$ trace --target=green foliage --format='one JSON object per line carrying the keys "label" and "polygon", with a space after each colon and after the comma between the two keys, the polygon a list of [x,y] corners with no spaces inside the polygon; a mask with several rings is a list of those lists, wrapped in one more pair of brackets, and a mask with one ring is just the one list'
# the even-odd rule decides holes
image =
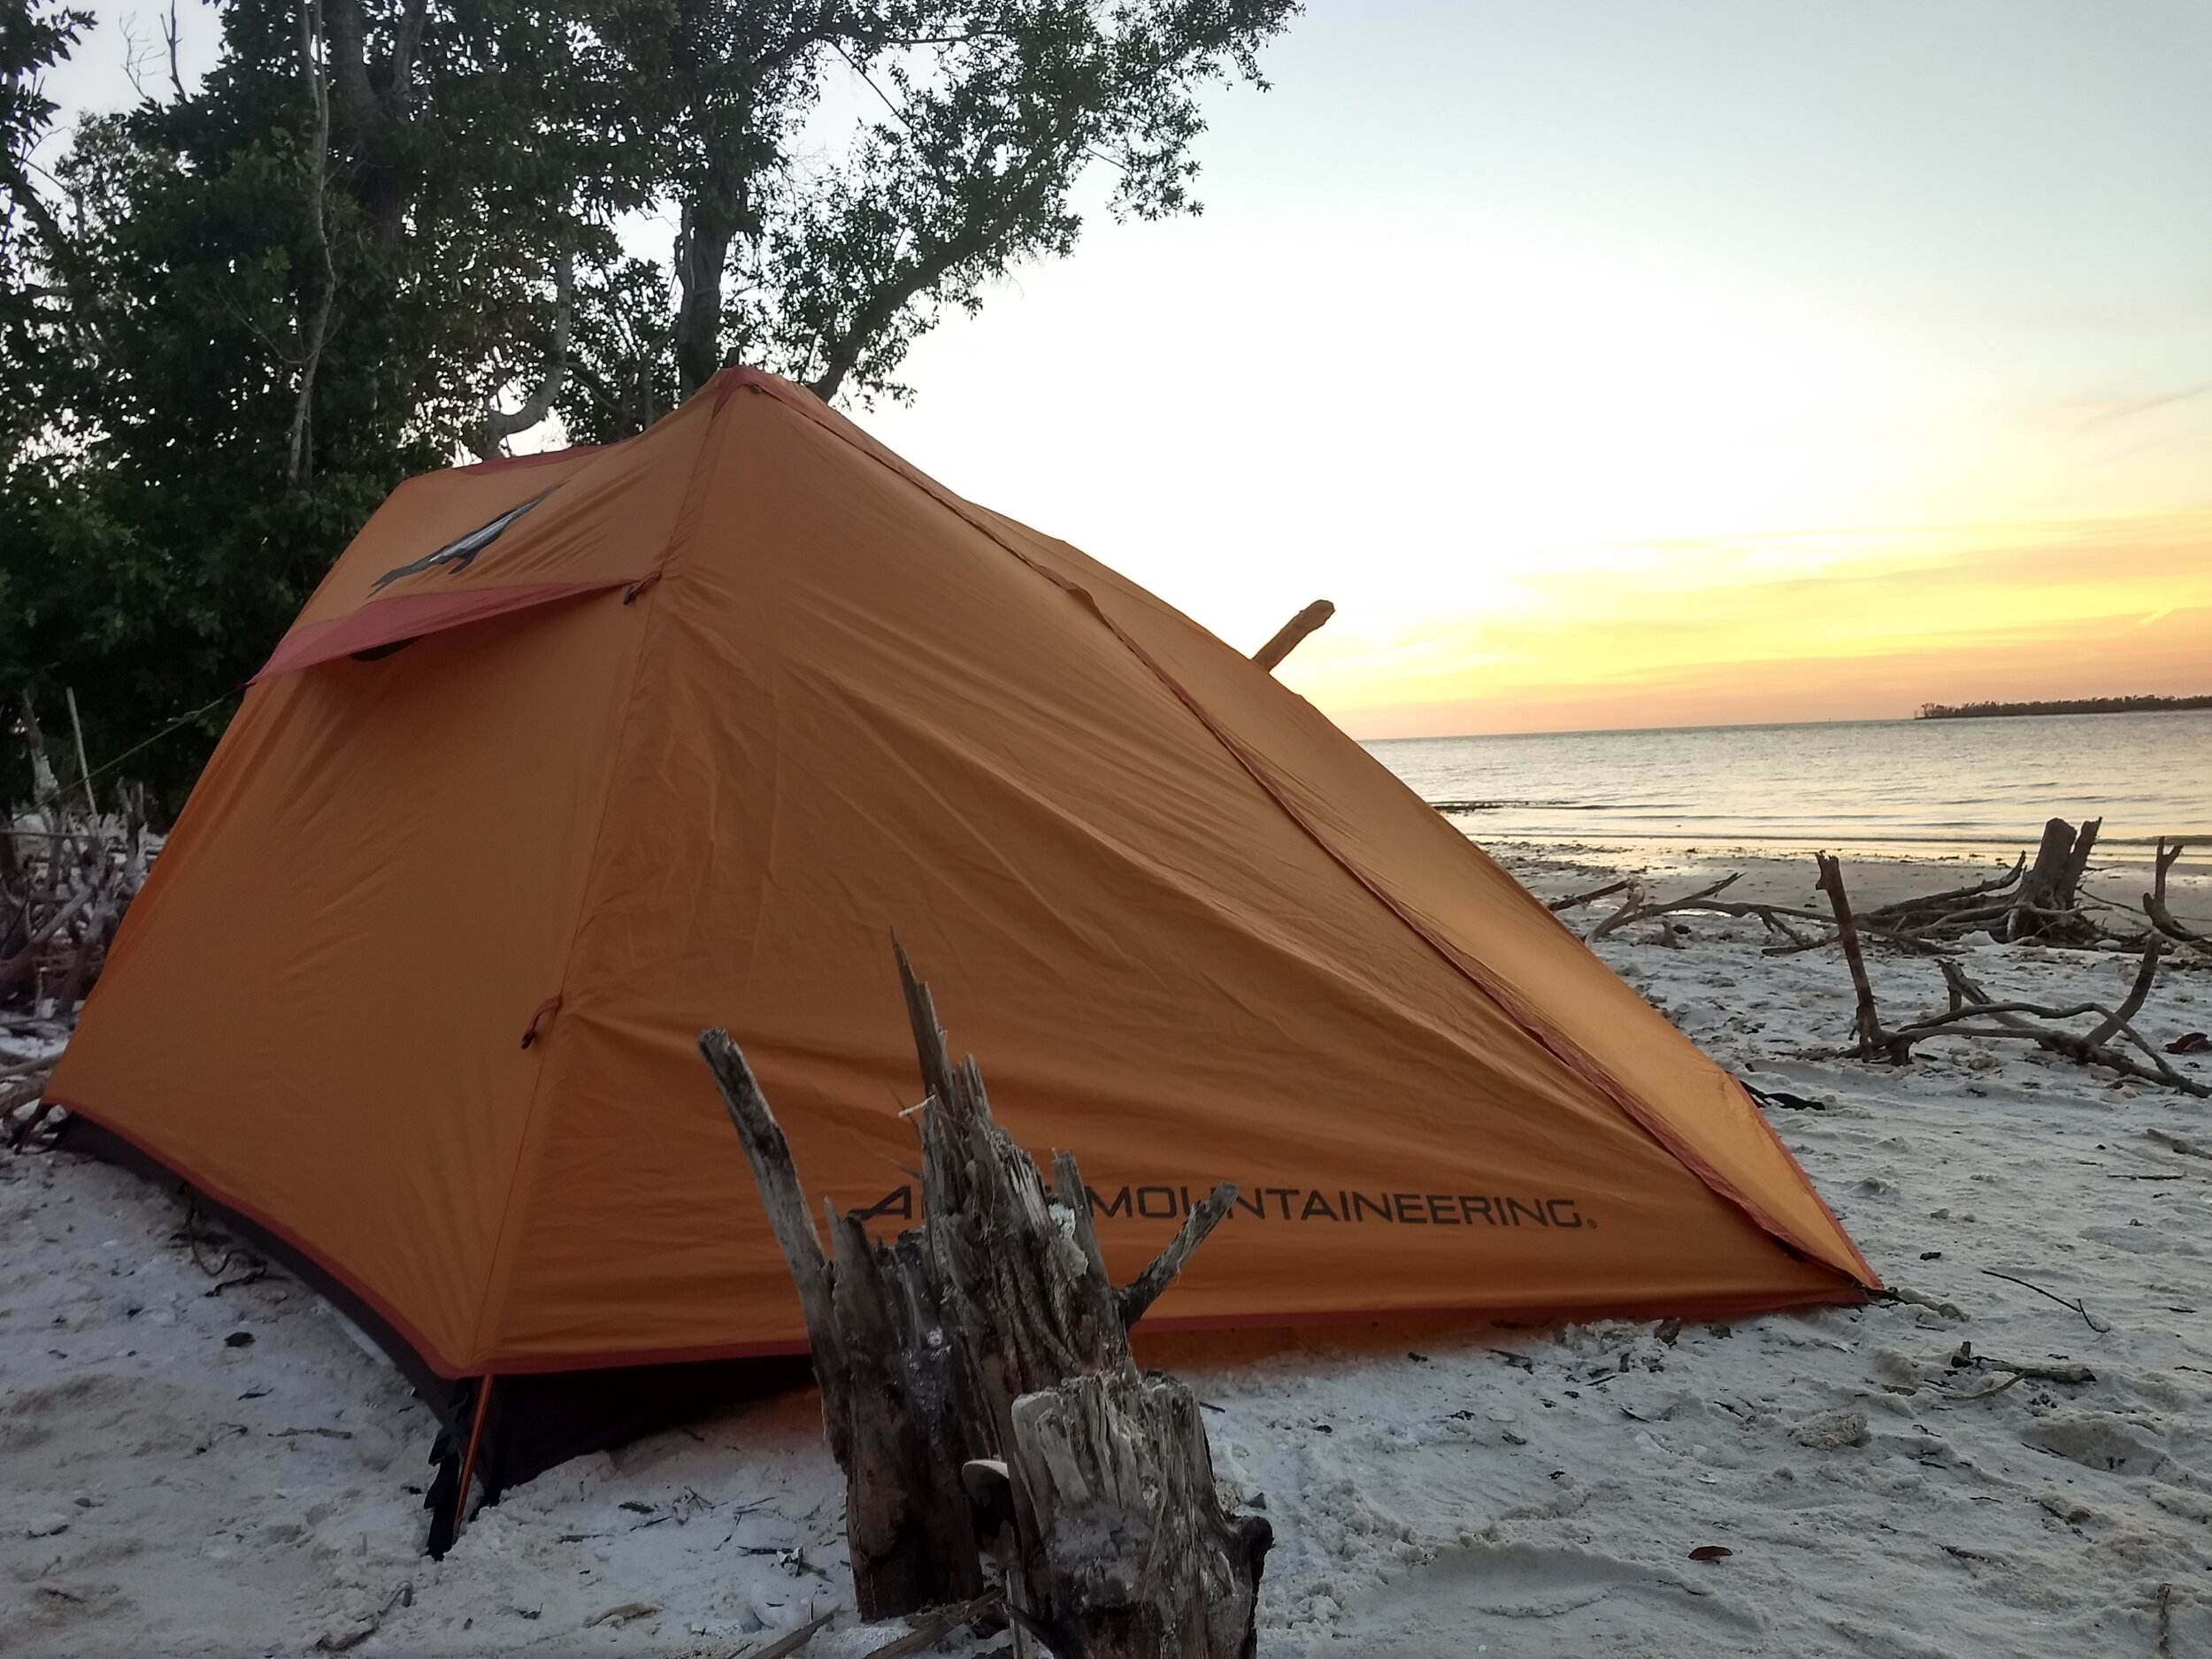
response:
{"label": "green foliage", "polygon": [[[45,0],[20,0],[0,18],[0,702],[76,690],[95,764],[243,682],[363,519],[402,478],[495,446],[550,410],[575,442],[612,442],[640,430],[733,357],[781,370],[833,396],[903,396],[895,376],[913,341],[1024,261],[1068,255],[1079,238],[1081,180],[1102,174],[1105,210],[1140,218],[1195,211],[1191,152],[1208,84],[1258,78],[1255,53],[1295,9],[1285,0],[227,0],[219,62],[200,88],[81,122],[50,175],[36,176],[30,155],[56,118],[38,76],[71,50],[88,19]],[[127,767],[177,805],[228,710],[220,705]],[[20,761],[0,751],[0,797],[23,791]],[[664,265],[638,251],[672,221],[675,242]]]}

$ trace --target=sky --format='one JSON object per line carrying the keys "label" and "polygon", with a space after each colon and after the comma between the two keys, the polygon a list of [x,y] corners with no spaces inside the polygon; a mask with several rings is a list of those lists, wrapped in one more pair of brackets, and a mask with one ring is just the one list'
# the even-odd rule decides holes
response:
{"label": "sky", "polygon": [[[1118,226],[1097,213],[1072,260],[1030,269],[918,345],[905,372],[914,402],[854,411],[880,437],[957,491],[1085,547],[1248,650],[1316,596],[1338,613],[1279,672],[1357,736],[1890,717],[1930,701],[2212,690],[2212,0],[1316,0],[1264,57],[1272,90],[1226,89],[1208,99],[1199,219]],[[77,105],[117,96],[123,5],[55,94]],[[187,73],[212,29],[187,7]]]}

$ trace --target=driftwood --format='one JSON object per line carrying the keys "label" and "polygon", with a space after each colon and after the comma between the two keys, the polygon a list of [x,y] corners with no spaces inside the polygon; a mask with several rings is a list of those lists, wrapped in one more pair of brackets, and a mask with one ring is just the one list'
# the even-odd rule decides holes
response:
{"label": "driftwood", "polygon": [[2169,872],[2184,850],[2185,843],[2176,841],[2170,851],[2163,838],[2160,838],[2154,856],[2154,886],[2143,897],[2143,910],[2157,932],[2176,941],[2200,945],[2212,945],[2212,940],[2185,926],[2175,918],[2167,905],[2166,892]]}
{"label": "driftwood", "polygon": [[1886,1051],[1894,1064],[1902,1064],[1909,1052],[1899,1049],[1885,1039],[1839,860],[1823,850],[1816,855],[1819,875],[1816,888],[1826,895],[1854,987],[1855,1001],[1855,1025],[1861,1054]]}
{"label": "driftwood", "polygon": [[[32,764],[33,803],[27,809],[0,813],[0,1031],[50,1040],[65,1039],[73,1024],[77,1004],[99,975],[122,914],[145,878],[149,857],[142,791],[126,786],[113,791],[116,810],[102,811],[88,765],[73,695],[70,699],[74,777],[65,787],[57,780],[33,706],[26,696],[16,713]],[[52,1057],[0,1065],[0,1141],[19,1148],[27,1143],[43,1115],[38,1102]]]}
{"label": "driftwood", "polygon": [[1575,909],[1626,889],[1632,885],[1628,878],[1621,878],[1588,891],[1566,895],[1548,902],[1546,908],[1555,914]]}
{"label": "driftwood", "polygon": [[[2026,854],[2021,853],[2008,870],[1965,887],[1898,901],[1870,910],[1862,919],[1865,922],[1891,928],[1909,930],[1943,926],[1962,915],[1992,909],[1991,895],[2000,894],[2021,879],[2026,867]],[[2009,900],[1999,900],[1998,905],[2008,907]]]}
{"label": "driftwood", "polygon": [[[1757,920],[1781,942],[1766,945],[1765,955],[1792,955],[1839,943],[1840,935],[1832,930],[1832,915],[1804,908],[1761,902],[1724,899],[1719,896],[1742,874],[1738,872],[1719,881],[1675,899],[1655,900],[1633,879],[1551,905],[1555,910],[1568,909],[1622,889],[1627,894],[1621,906],[1584,936],[1593,943],[1625,926],[1663,922],[1657,933],[1645,935],[1670,946],[1677,942],[1673,927],[1664,925],[1664,918],[1679,914],[1700,913]],[[1859,931],[1913,954],[1939,955],[1944,947],[1932,940],[1892,927],[1872,926],[1862,920]],[[1816,933],[1806,932],[1806,926],[1829,926],[1832,931]]]}
{"label": "driftwood", "polygon": [[145,877],[148,857],[142,792],[126,787],[116,791],[117,811],[102,811],[85,764],[81,733],[73,744],[78,779],[65,791],[56,779],[34,710],[27,696],[19,712],[33,766],[34,804],[26,811],[0,814],[0,1010],[35,1018],[47,1007],[65,1025],[98,974],[124,910]]}
{"label": "driftwood", "polygon": [[[1961,887],[1893,901],[1857,914],[1855,927],[1863,945],[1878,944],[1915,955],[1945,956],[1972,934],[2065,946],[2116,945],[2140,950],[2154,938],[2212,950],[2212,939],[2178,922],[2166,904],[2166,877],[2183,848],[2159,841],[2152,888],[2138,910],[2085,893],[2079,884],[2102,823],[2092,819],[2077,831],[2062,818],[2047,823],[2035,867],[2023,852],[2008,868]],[[1618,894],[1622,902],[1584,935],[1593,942],[1634,926],[1646,940],[1673,946],[1684,931],[1666,919],[1689,912],[1758,920],[1772,937],[1764,953],[1780,956],[1841,944],[1842,937],[1830,915],[1801,907],[1722,897],[1740,872],[1678,897],[1656,898],[1632,876],[1548,902],[1556,914]]]}
{"label": "driftwood", "polygon": [[1226,1183],[1194,1210],[1166,1252],[1125,1288],[1107,1279],[1074,1156],[1059,1153],[1050,1190],[1033,1160],[994,1122],[976,1062],[951,1063],[928,993],[898,961],[927,1097],[917,1113],[926,1222],[887,1245],[872,1241],[857,1217],[830,1214],[832,1252],[823,1253],[784,1140],[737,1045],[718,1030],[701,1040],[800,1293],[822,1389],[826,1434],[848,1480],[848,1527],[861,1612],[873,1619],[973,1598],[991,1562],[1010,1620],[1064,1659],[1225,1659],[1255,1653],[1257,1583],[1272,1533],[1265,1519],[1222,1510],[1195,1397],[1174,1379],[1138,1371],[1125,1333],[1225,1214],[1235,1194]]}
{"label": "driftwood", "polygon": [[2001,1380],[1972,1392],[1948,1385],[1944,1391],[1962,1401],[1986,1400],[2008,1390],[2024,1379],[2080,1386],[2096,1381],[2094,1371],[2085,1364],[2053,1364],[2005,1360],[1975,1353],[1970,1342],[1962,1342],[1947,1360],[1947,1370],[1955,1372],[1969,1371],[2001,1374]]}
{"label": "driftwood", "polygon": [[[1855,990],[1854,1056],[1909,1064],[1915,1045],[1935,1037],[1949,1037],[2031,1041],[2046,1052],[2200,1097],[2212,1096],[2212,1087],[2178,1071],[2131,1024],[2154,987],[2165,944],[2151,935],[2128,993],[2116,1007],[2088,1001],[2063,1006],[1995,999],[1950,958],[1938,963],[1949,993],[1948,1007],[1893,1029],[1884,1025],[1867,970],[1839,859],[1819,853],[1820,887],[1829,897]],[[2086,1030],[2071,1030],[2062,1022],[2093,1018]]]}
{"label": "driftwood", "polygon": [[1271,672],[1307,637],[1330,620],[1335,609],[1332,602],[1318,599],[1298,612],[1252,656],[1252,661],[1264,671]]}

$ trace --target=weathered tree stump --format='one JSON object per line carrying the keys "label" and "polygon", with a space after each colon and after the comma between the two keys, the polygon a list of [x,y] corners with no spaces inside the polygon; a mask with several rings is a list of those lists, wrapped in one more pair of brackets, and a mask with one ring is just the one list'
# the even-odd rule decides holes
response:
{"label": "weathered tree stump", "polygon": [[831,1215],[833,1257],[825,1259],[783,1138],[737,1046],[719,1030],[701,1038],[799,1289],[823,1391],[826,1435],[845,1474],[856,1594],[864,1617],[884,1617],[972,1598],[993,1563],[1010,1617],[1064,1659],[1248,1659],[1255,1651],[1257,1586],[1272,1531],[1262,1517],[1232,1517],[1221,1507],[1196,1399],[1174,1379],[1138,1370],[1126,1333],[1228,1210],[1236,1189],[1225,1182],[1195,1209],[1167,1250],[1131,1285],[1117,1290],[1106,1275],[1074,1156],[1056,1156],[1054,1187],[993,1119],[976,1062],[951,1063],[927,989],[915,979],[902,951],[898,962],[928,1099],[914,1116],[922,1144],[925,1222],[888,1246],[872,1242],[856,1218]]}
{"label": "weathered tree stump", "polygon": [[2087,934],[2093,931],[2076,913],[2077,891],[2101,827],[2101,819],[2086,820],[2078,832],[2064,819],[2055,817],[2047,822],[2036,857],[2024,879],[2002,927],[2001,937],[2007,941]]}
{"label": "weathered tree stump", "polygon": [[799,1293],[822,1399],[826,1436],[848,1482],[847,1522],[857,1606],[864,1618],[886,1618],[973,1596],[985,1587],[960,1467],[974,1452],[954,1401],[953,1362],[934,1271],[918,1229],[888,1246],[874,1243],[858,1220],[827,1210],[834,1256],[824,1256],[784,1137],[738,1048],[723,1031],[709,1031],[700,1043],[748,1156],[763,1202]]}

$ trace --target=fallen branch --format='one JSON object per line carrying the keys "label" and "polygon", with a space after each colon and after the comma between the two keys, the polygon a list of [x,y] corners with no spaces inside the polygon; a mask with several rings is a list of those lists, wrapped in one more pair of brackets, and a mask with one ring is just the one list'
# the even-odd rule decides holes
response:
{"label": "fallen branch", "polygon": [[2069,1299],[2022,1278],[1994,1270],[1982,1269],[1981,1272],[1985,1276],[1993,1277],[2025,1287],[2078,1314],[2093,1331],[2100,1334],[2108,1333],[2114,1327],[2090,1313],[2080,1301]]}
{"label": "fallen branch", "polygon": [[[1550,905],[1555,911],[1625,890],[1629,897],[1584,937],[1594,943],[1626,926],[1683,913],[1705,913],[1734,919],[1753,918],[1788,942],[1765,947],[1765,955],[1792,955],[1839,943],[1839,935],[1832,931],[1812,937],[1792,925],[1793,921],[1830,926],[1833,918],[1809,909],[1763,902],[1724,899],[1717,896],[1742,875],[1738,872],[1721,881],[1677,899],[1652,902],[1640,881],[1632,879]],[[1906,931],[1870,926],[1862,919],[1858,931],[1912,954],[1939,955],[1945,951],[1941,944]]]}
{"label": "fallen branch", "polygon": [[1979,882],[1940,893],[1901,900],[1878,906],[1868,911],[1861,921],[1907,923],[1924,914],[1932,920],[1947,920],[1949,913],[1971,901],[2011,886],[2020,879],[2025,867],[2026,855],[2023,851],[2009,869]]}
{"label": "fallen branch", "polygon": [[1901,1047],[1884,1033],[1839,859],[1824,851],[1816,854],[1818,878],[1816,889],[1826,894],[1855,994],[1855,1027],[1858,1040],[1855,1052],[1864,1058],[1885,1053],[1893,1064],[1904,1064],[1909,1058],[1909,1047]]}
{"label": "fallen branch", "polygon": [[[1854,1056],[1907,1064],[1916,1045],[1937,1037],[2024,1041],[2082,1064],[2101,1067],[2198,1097],[2212,1097],[2212,1087],[2177,1070],[2131,1023],[2154,985],[2164,943],[2154,935],[2145,946],[2143,960],[2126,995],[2116,1008],[2088,1001],[2063,1006],[1993,999],[1953,959],[1939,963],[1949,993],[1949,1006],[1894,1031],[1883,1028],[1854,941],[1845,943],[1857,998]],[[2065,1030],[2056,1022],[2093,1017],[2096,1022],[2086,1033]],[[1824,863],[1823,884],[1829,879]]]}
{"label": "fallen branch", "polygon": [[2185,926],[2174,918],[2166,902],[2168,874],[2183,852],[2185,844],[2177,840],[2170,851],[2163,838],[2160,838],[2154,856],[2154,887],[2143,896],[2143,911],[2158,932],[2177,941],[2202,945],[2212,945],[2212,940]]}
{"label": "fallen branch", "polygon": [[1585,892],[1571,895],[1548,902],[1547,908],[1552,912],[1558,913],[1580,907],[1624,890],[1632,885],[1628,879],[1623,878]]}
{"label": "fallen branch", "polygon": [[1707,908],[1707,902],[1741,878],[1740,871],[1682,898],[1658,903],[1646,902],[1639,887],[1632,902],[1600,924],[1588,936],[1591,942],[1598,941],[1628,922],[1640,922],[1686,910]]}
{"label": "fallen branch", "polygon": [[[1899,1036],[1909,1045],[1931,1033],[2032,1041],[2047,1051],[2084,1064],[2101,1067],[2200,1098],[2212,1097],[2212,1087],[2176,1069],[2130,1022],[2149,991],[2163,946],[2154,938],[2146,946],[2144,964],[2126,998],[2116,1010],[2091,1002],[2061,1008],[2024,1002],[2000,1002],[1992,998],[1953,961],[1939,964],[1952,995],[1951,1011],[1928,1018]],[[2093,1013],[2100,1019],[2091,1037],[2032,1023],[2078,1018]],[[1978,1028],[1950,1024],[1958,1018],[1985,1016],[1997,1022],[1993,1027]],[[2144,1057],[2140,1062],[2109,1042],[2116,1035]]]}
{"label": "fallen branch", "polygon": [[[2079,1386],[2097,1380],[2090,1366],[2080,1364],[2053,1365],[2003,1360],[1974,1353],[1970,1343],[1962,1342],[1947,1361],[1947,1368],[1954,1371],[1967,1370],[2010,1372],[2015,1381],[2024,1378]],[[1966,1396],[1971,1398],[1988,1397],[1985,1393]]]}

